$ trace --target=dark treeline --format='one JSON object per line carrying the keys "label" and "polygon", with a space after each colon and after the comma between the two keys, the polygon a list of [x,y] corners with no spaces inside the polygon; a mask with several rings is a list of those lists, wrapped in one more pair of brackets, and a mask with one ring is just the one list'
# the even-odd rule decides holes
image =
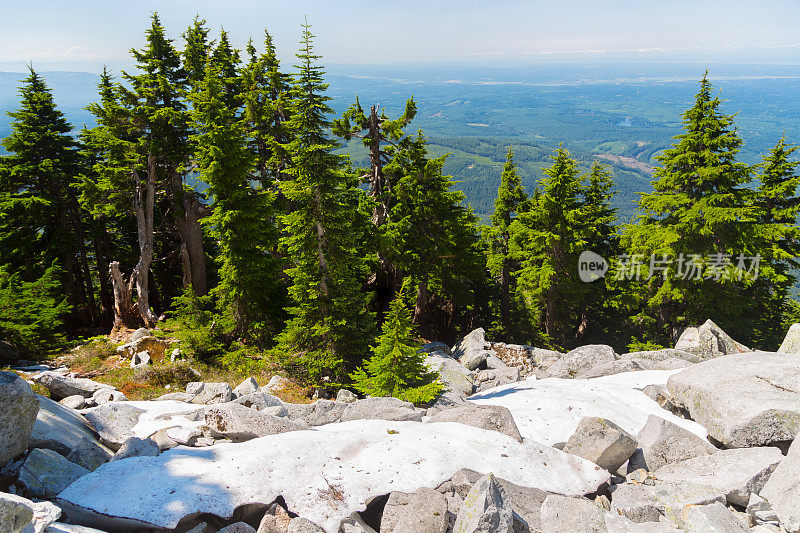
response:
{"label": "dark treeline", "polygon": [[[617,226],[611,171],[595,162],[586,173],[565,149],[558,149],[538,186],[527,192],[521,185],[510,146],[490,224],[481,224],[442,169],[445,158],[430,157],[423,132],[408,133],[417,110],[412,98],[401,115],[391,119],[376,105],[362,106],[357,97],[342,117],[333,118],[323,72],[308,25],[304,26],[295,64],[288,69],[280,64],[270,36],[236,50],[224,31],[212,38],[203,20],[196,19],[177,47],[154,14],[143,50],[132,50],[136,71],[101,75],[99,101],[86,107],[96,118],[96,127],[75,132],[57,109],[45,81],[32,70],[23,85],[10,136],[1,142],[10,155],[0,158],[0,334],[31,356],[59,348],[65,339],[160,323],[197,356],[235,366],[270,357],[309,381],[346,381],[377,343],[372,375],[416,334],[425,339],[452,341],[471,328],[484,325],[494,339],[565,348],[598,340],[622,348],[668,345],[678,328],[711,318],[743,342],[773,349],[796,310],[790,298],[799,240],[795,223],[800,205],[794,148],[783,140],[753,168],[736,161],[741,139],[706,77],[684,121],[684,131],[660,157],[651,193],[641,195],[636,223]],[[587,282],[581,279],[581,252],[592,251],[611,263],[606,276]],[[361,139],[369,154],[369,168],[354,169],[336,139]],[[358,370],[363,391],[377,386]],[[191,186],[199,179],[209,186],[202,193]]]}

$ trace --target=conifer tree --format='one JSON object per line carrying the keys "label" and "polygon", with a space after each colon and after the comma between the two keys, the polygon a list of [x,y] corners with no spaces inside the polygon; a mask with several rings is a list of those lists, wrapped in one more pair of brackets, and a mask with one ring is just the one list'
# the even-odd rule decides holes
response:
{"label": "conifer tree", "polygon": [[263,187],[272,187],[275,182],[290,178],[285,172],[291,161],[286,147],[290,141],[290,131],[287,124],[292,114],[291,87],[291,76],[281,71],[272,37],[265,30],[264,52],[259,54],[252,42],[248,42],[247,51],[249,58],[242,75],[244,88],[243,92],[246,118],[249,131],[251,148],[256,155],[256,170]]}
{"label": "conifer tree", "polygon": [[491,219],[492,223],[492,229],[490,233],[490,252],[488,256],[488,268],[490,273],[499,280],[500,297],[499,302],[502,330],[507,334],[511,332],[511,294],[514,290],[512,276],[514,264],[509,254],[509,228],[515,218],[520,207],[527,199],[518,174],[512,148],[509,148]]}
{"label": "conifer tree", "polygon": [[[693,106],[683,114],[684,132],[676,137],[673,146],[659,157],[660,166],[655,169],[652,193],[643,194],[639,201],[640,216],[636,224],[627,226],[624,235],[624,251],[631,257],[641,258],[645,263],[640,287],[631,289],[642,295],[643,307],[635,319],[641,329],[666,339],[675,327],[702,323],[711,316],[722,328],[739,329],[736,325],[747,319],[740,275],[730,268],[718,279],[706,278],[709,259],[716,257],[730,259],[734,270],[739,256],[755,256],[759,250],[753,235],[754,209],[749,206],[747,186],[751,178],[751,168],[735,159],[742,143],[734,124],[733,116],[722,114],[720,98],[712,95],[712,85],[704,75]],[[646,263],[651,260],[662,269],[649,279],[650,268]],[[701,262],[699,280],[690,265],[692,261]],[[657,264],[663,259],[666,264]]]}
{"label": "conifer tree", "polygon": [[581,197],[583,190],[577,163],[565,148],[559,148],[553,156],[553,165],[545,170],[545,175],[540,184],[540,192],[530,204],[530,208],[520,212],[510,228],[511,240],[511,255],[519,261],[520,268],[516,274],[518,299],[528,311],[531,325],[535,327],[541,325],[549,339],[557,344],[564,345],[574,342],[576,323],[581,303],[588,289],[578,278],[578,258],[580,253],[586,249],[587,239],[585,206]]}
{"label": "conifer tree", "polygon": [[359,367],[351,376],[355,388],[361,393],[372,396],[392,396],[413,403],[425,403],[435,398],[442,388],[436,372],[432,372],[425,366],[425,354],[421,352],[414,336],[414,329],[411,319],[412,313],[405,301],[405,284],[392,301],[382,328],[382,334],[378,337],[376,346],[372,347],[373,356],[368,360],[363,368]]}
{"label": "conifer tree", "polygon": [[78,144],[70,134],[72,129],[56,106],[50,89],[32,67],[20,90],[21,100],[19,109],[8,114],[12,119],[10,135],[1,142],[10,155],[0,157],[0,264],[24,281],[32,282],[41,278],[55,260],[58,264],[58,276],[62,289],[74,311],[70,318],[73,326],[88,326],[96,322],[92,281],[88,266],[83,227],[85,213],[80,209],[75,188],[83,169]]}
{"label": "conifer tree", "polygon": [[409,140],[386,168],[386,172],[398,177],[394,189],[394,199],[385,228],[389,258],[399,271],[400,277],[416,289],[414,321],[425,338],[453,338],[457,328],[475,326],[468,320],[476,304],[474,297],[476,286],[483,282],[485,259],[481,254],[477,219],[470,209],[462,204],[464,197],[463,192],[451,190],[452,184],[451,178],[443,174],[444,157],[429,160],[424,136],[420,132],[417,137]]}
{"label": "conifer tree", "polygon": [[281,294],[279,267],[274,251],[277,239],[272,210],[273,192],[252,188],[248,179],[253,166],[253,156],[247,147],[246,128],[235,101],[226,89],[232,72],[224,70],[231,56],[217,56],[209,59],[204,79],[197,92],[192,94],[197,166],[213,200],[213,214],[204,221],[218,243],[219,253],[218,257],[220,282],[215,290],[219,298],[219,307],[225,318],[232,318],[234,335],[246,341],[267,344],[280,329],[284,299]]}
{"label": "conifer tree", "polygon": [[364,260],[356,247],[366,222],[359,219],[358,204],[361,193],[353,176],[346,171],[344,158],[334,153],[337,145],[326,137],[326,129],[331,125],[326,117],[331,111],[323,77],[324,68],[317,64],[319,57],[314,53],[310,25],[304,24],[298,67],[293,89],[297,109],[288,124],[293,137],[287,148],[292,155],[292,165],[286,171],[292,179],[281,182],[281,189],[295,210],[282,217],[285,230],[281,242],[291,262],[288,273],[292,283],[289,292],[293,302],[287,310],[292,316],[279,340],[279,350],[301,364],[313,382],[326,378],[337,380],[347,375],[343,371],[352,370],[365,355],[372,339],[373,315],[367,311],[367,296],[360,290],[367,276]]}

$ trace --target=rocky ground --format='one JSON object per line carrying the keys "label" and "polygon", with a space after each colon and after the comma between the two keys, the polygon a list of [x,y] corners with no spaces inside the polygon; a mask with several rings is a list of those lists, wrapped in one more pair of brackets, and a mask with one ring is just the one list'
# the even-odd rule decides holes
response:
{"label": "rocky ground", "polygon": [[[252,378],[236,384],[196,381],[156,399],[132,401],[113,386],[73,375],[66,367],[29,366],[0,374],[0,532],[38,532],[157,531],[293,533],[602,532],[800,532],[800,428],[800,325],[792,326],[779,352],[749,351],[710,322],[684,332],[674,349],[620,354],[605,345],[583,346],[565,354],[527,346],[487,342],[482,328],[474,331],[452,348],[437,342],[423,346],[429,366],[439,371],[448,391],[424,409],[392,398],[358,398],[346,389],[310,404],[288,402],[278,396],[281,377],[261,386]],[[117,350],[131,367],[146,367],[155,359],[181,357],[169,344],[140,329]]]}

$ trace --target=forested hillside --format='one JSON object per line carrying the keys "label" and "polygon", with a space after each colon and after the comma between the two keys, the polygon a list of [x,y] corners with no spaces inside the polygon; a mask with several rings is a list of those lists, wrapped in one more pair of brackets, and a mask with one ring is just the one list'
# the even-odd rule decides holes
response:
{"label": "forested hillside", "polygon": [[[798,250],[798,158],[791,131],[745,145],[734,115],[737,99],[724,103],[709,73],[682,86],[683,115],[667,116],[661,103],[631,117],[637,98],[622,100],[615,86],[541,86],[533,94],[502,86],[503,102],[472,104],[488,94],[465,82],[459,98],[442,104],[435,94],[439,85],[414,85],[380,103],[373,81],[363,91],[328,78],[309,26],[302,27],[294,64],[281,63],[268,32],[238,51],[224,31],[214,35],[201,18],[173,40],[154,14],[143,48],[131,51],[136,68],[115,75],[107,71],[97,80],[97,95],[75,112],[76,101],[58,102],[51,81],[31,68],[21,85],[2,144],[6,154],[0,160],[0,330],[6,340],[31,357],[56,351],[75,339],[119,329],[156,326],[180,339],[193,357],[220,366],[276,364],[310,383],[354,383],[358,390],[422,400],[436,395],[435,376],[424,371],[413,347],[418,338],[448,341],[480,325],[497,338],[544,347],[567,348],[596,341],[630,349],[670,345],[676,330],[711,318],[742,342],[774,350],[798,309],[789,296]],[[585,251],[605,258],[607,270],[585,279]],[[603,136],[610,125],[625,133],[612,141]],[[757,130],[761,117],[749,117],[747,134]],[[570,90],[570,101],[552,94]]]}

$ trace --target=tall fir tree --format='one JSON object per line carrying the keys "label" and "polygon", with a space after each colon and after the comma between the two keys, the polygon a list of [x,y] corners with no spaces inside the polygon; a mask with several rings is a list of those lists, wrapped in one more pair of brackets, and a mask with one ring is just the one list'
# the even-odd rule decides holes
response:
{"label": "tall fir tree", "polygon": [[71,327],[86,327],[96,323],[93,285],[89,268],[84,232],[85,212],[80,209],[76,187],[83,169],[78,143],[71,135],[72,129],[56,106],[50,89],[39,75],[29,66],[29,73],[20,90],[21,100],[19,109],[8,113],[12,119],[11,134],[1,142],[9,154],[0,158],[0,264],[24,281],[32,282],[42,277],[55,260],[58,264],[58,278],[73,312],[69,317]]}
{"label": "tall fir tree", "polygon": [[416,289],[414,321],[423,336],[430,338],[454,340],[459,330],[477,326],[472,321],[476,314],[475,290],[483,281],[485,262],[480,245],[477,219],[469,207],[463,205],[464,196],[462,192],[453,190],[451,178],[443,173],[444,157],[429,159],[425,137],[420,133],[400,149],[385,170],[395,177],[394,198],[385,227],[388,256],[397,269],[401,280],[405,280]]}
{"label": "tall fir tree", "polygon": [[413,403],[425,403],[431,401],[443,389],[436,372],[432,372],[425,366],[425,354],[419,350],[419,344],[414,337],[414,328],[412,322],[412,312],[405,300],[404,285],[393,300],[382,327],[382,333],[377,340],[377,345],[372,348],[373,356],[361,367],[351,374],[356,389],[361,393],[372,396],[391,396]]}
{"label": "tall fir tree", "polygon": [[281,242],[292,264],[288,271],[292,283],[289,290],[293,303],[288,309],[291,317],[279,340],[279,350],[301,364],[312,381],[343,379],[364,357],[373,338],[374,316],[367,311],[367,296],[361,289],[367,275],[364,260],[357,247],[366,222],[359,219],[358,204],[361,193],[354,178],[345,167],[345,158],[334,153],[338,145],[325,136],[330,123],[326,117],[332,112],[325,94],[324,69],[318,64],[319,56],[314,54],[310,25],[304,24],[295,80],[293,90],[297,109],[288,124],[293,136],[287,148],[292,155],[292,166],[286,170],[292,179],[281,182],[281,189],[295,210],[283,216],[284,232]]}
{"label": "tall fir tree", "polygon": [[284,300],[280,283],[280,264],[275,253],[277,236],[272,207],[275,193],[251,186],[250,179],[254,158],[247,145],[246,126],[227,86],[231,71],[223,67],[229,67],[230,56],[212,56],[207,63],[205,77],[192,95],[197,167],[208,186],[213,203],[213,214],[204,220],[218,244],[218,256],[220,283],[214,290],[219,297],[219,307],[224,318],[228,318],[234,336],[248,342],[268,345],[281,328]]}
{"label": "tall fir tree", "polygon": [[530,335],[536,340],[536,329],[541,327],[550,341],[562,346],[574,344],[580,308],[589,287],[578,278],[578,256],[588,245],[586,211],[581,197],[583,189],[577,163],[565,148],[559,148],[553,156],[553,165],[545,170],[545,176],[540,183],[539,192],[525,211],[520,212],[510,228],[512,257],[519,261],[520,267],[517,273],[517,300],[528,310]]}
{"label": "tall fir tree", "polygon": [[712,94],[713,88],[706,75],[702,78],[693,106],[683,114],[684,133],[676,136],[674,144],[658,158],[660,165],[654,172],[653,192],[641,195],[638,206],[640,213],[637,223],[626,226],[623,239],[625,251],[631,261],[644,261],[640,283],[630,284],[642,306],[634,317],[634,328],[667,344],[676,327],[701,323],[712,317],[724,329],[744,331],[748,328],[747,304],[743,288],[749,281],[736,268],[742,258],[756,256],[760,250],[754,236],[754,210],[749,204],[747,187],[751,179],[751,168],[735,159],[743,142],[734,126],[733,117],[720,112],[721,100]]}
{"label": "tall fir tree", "polygon": [[499,297],[500,325],[505,336],[512,334],[512,304],[511,295],[515,289],[515,281],[512,275],[516,269],[515,264],[510,255],[509,243],[510,239],[509,229],[521,206],[528,198],[521,183],[514,160],[513,148],[509,148],[497,193],[491,220],[492,224],[489,238],[490,246],[487,265],[490,274],[497,280],[499,287]]}

